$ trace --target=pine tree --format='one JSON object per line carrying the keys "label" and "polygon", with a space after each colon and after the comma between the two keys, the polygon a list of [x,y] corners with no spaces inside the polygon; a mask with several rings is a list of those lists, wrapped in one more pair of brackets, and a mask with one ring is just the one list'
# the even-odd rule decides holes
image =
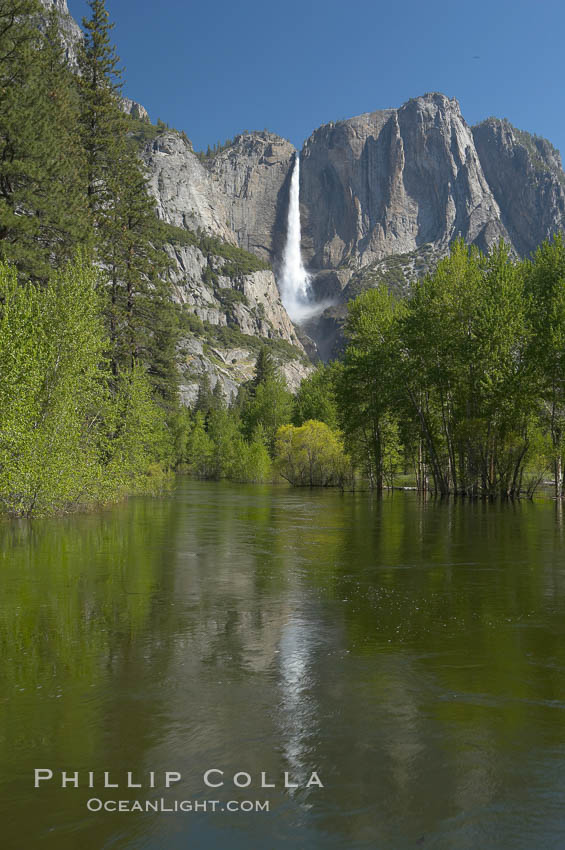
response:
{"label": "pine tree", "polygon": [[116,164],[123,154],[126,129],[125,117],[119,108],[118,102],[121,92],[121,71],[118,67],[118,58],[110,41],[110,33],[113,27],[110,23],[104,0],[92,0],[89,4],[92,11],[91,19],[83,19],[85,37],[78,56],[80,75],[81,119],[82,140],[87,159],[87,191],[90,207],[101,235],[104,236],[104,227],[107,223],[105,213],[110,217],[112,207],[111,182]]}
{"label": "pine tree", "polygon": [[78,246],[83,252],[92,245],[92,224],[86,197],[86,160],[82,146],[79,124],[79,103],[76,77],[69,69],[61,39],[57,12],[54,7],[50,14],[47,27],[41,41],[34,84],[40,101],[44,131],[42,157],[40,166],[43,173],[38,193],[40,200],[39,216],[43,213],[41,242],[49,253],[51,264],[58,268],[74,257]]}
{"label": "pine tree", "polygon": [[148,376],[152,386],[155,399],[168,414],[178,412],[179,402],[178,390],[179,376],[177,361],[177,348],[180,332],[179,315],[170,297],[167,281],[158,279],[151,290],[145,294],[140,308],[147,314],[146,331],[139,356],[147,363]]}
{"label": "pine tree", "polygon": [[198,392],[194,410],[197,413],[201,413],[205,418],[213,407],[212,394],[209,377],[207,372],[203,372],[200,378],[198,386]]}
{"label": "pine tree", "polygon": [[76,247],[86,241],[88,226],[81,176],[82,160],[77,132],[77,104],[73,94],[73,79],[65,65],[54,12],[44,36],[37,29],[35,14],[39,11],[35,3],[6,0],[0,10],[0,237],[3,255],[16,263],[22,277],[46,281],[50,266],[56,266],[73,255]]}
{"label": "pine tree", "polygon": [[252,391],[256,390],[259,385],[271,379],[275,378],[276,374],[276,367],[269,349],[263,345],[259,351],[255,366],[254,376],[252,382]]}
{"label": "pine tree", "polygon": [[125,117],[117,106],[121,90],[121,71],[118,67],[118,58],[110,41],[111,24],[103,0],[93,0],[89,3],[92,13],[90,20],[83,18],[85,37],[78,56],[79,69],[80,119],[82,142],[86,159],[86,187],[89,209],[95,225],[96,254],[109,277],[109,295],[108,314],[112,348],[112,364],[115,375],[123,362],[128,343],[120,335],[124,324],[123,315],[125,311],[123,285],[119,257],[121,253],[117,243],[122,237],[117,206],[119,188],[127,145]]}
{"label": "pine tree", "polygon": [[30,113],[23,107],[29,92],[29,59],[33,54],[33,42],[37,42],[38,36],[31,25],[31,14],[38,9],[33,1],[8,0],[0,8],[0,237],[4,254],[13,257],[11,248],[17,233],[23,233],[30,228],[29,216],[17,215],[21,205],[18,197],[29,178],[22,166],[22,151],[29,148],[28,138],[31,132]]}
{"label": "pine tree", "polygon": [[225,410],[227,406],[225,393],[223,389],[222,383],[220,379],[217,379],[212,392],[212,410]]}
{"label": "pine tree", "polygon": [[[168,306],[169,292],[164,280],[168,264],[166,256],[159,246],[159,230],[154,201],[148,194],[146,174],[128,137],[128,120],[120,109],[121,71],[118,66],[119,60],[110,39],[111,28],[104,0],[91,0],[92,17],[83,21],[86,32],[84,43],[79,53],[82,142],[86,153],[88,203],[94,222],[98,261],[105,270],[108,286],[108,316],[112,348],[112,361],[115,374],[122,367],[132,368],[137,361],[145,364],[162,398],[174,396],[177,384],[169,364],[174,361],[175,321]],[[166,369],[159,344],[166,336],[166,350],[172,354]]]}

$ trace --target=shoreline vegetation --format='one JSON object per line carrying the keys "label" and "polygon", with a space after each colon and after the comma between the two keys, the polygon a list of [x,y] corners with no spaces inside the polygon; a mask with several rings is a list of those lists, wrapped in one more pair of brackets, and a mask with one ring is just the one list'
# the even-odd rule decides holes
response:
{"label": "shoreline vegetation", "polygon": [[[170,227],[158,219],[133,136],[137,125],[119,109],[120,75],[104,0],[93,0],[78,58],[79,76],[68,69],[53,13],[43,34],[35,25],[40,8],[34,0],[7,0],[0,17],[0,513],[16,517],[62,514],[122,499],[135,492],[158,492],[168,487],[176,470],[201,478],[248,482],[286,481],[292,486],[385,489],[413,488],[422,493],[489,499],[531,497],[550,474],[556,499],[562,499],[565,428],[565,248],[561,235],[542,245],[531,259],[517,260],[502,243],[487,256],[457,240],[433,273],[413,285],[409,298],[398,298],[380,285],[351,301],[345,329],[347,345],[342,361],[319,365],[292,396],[279,372],[270,347],[260,342],[254,376],[229,401],[204,372],[191,410],[179,404],[179,340],[191,332],[190,321],[172,298],[166,243],[206,238]],[[210,250],[224,251],[234,275],[258,266],[257,258],[208,238]]]}
{"label": "shoreline vegetation", "polygon": [[[351,490],[360,479],[373,491],[408,487],[434,495],[490,499],[531,498],[551,474],[555,499],[563,498],[563,455],[565,436],[565,245],[561,235],[542,245],[531,260],[516,260],[502,242],[486,255],[458,240],[433,274],[414,284],[410,298],[397,298],[382,286],[369,290],[350,303],[345,330],[348,343],[342,361],[320,366],[302,383],[294,399],[285,399],[283,386],[272,383],[277,380],[268,353],[264,351],[252,387],[242,387],[234,405],[228,410],[208,402],[206,386],[199,395],[193,427],[184,450],[186,468],[197,477],[268,481],[273,472],[295,486],[335,486]],[[261,442],[268,451],[254,471],[234,468],[230,453],[240,438]]]}
{"label": "shoreline vegetation", "polygon": [[413,286],[409,299],[396,299],[381,286],[362,294],[350,306],[346,332],[349,339],[338,394],[341,423],[346,435],[346,445],[363,465],[376,490],[393,483],[397,468],[412,468],[417,489],[443,495],[495,498],[531,497],[550,472],[554,477],[554,496],[563,498],[563,449],[565,434],[565,248],[561,234],[541,246],[530,260],[515,260],[502,242],[486,256],[477,248],[456,240],[449,256],[440,262],[435,272]]}

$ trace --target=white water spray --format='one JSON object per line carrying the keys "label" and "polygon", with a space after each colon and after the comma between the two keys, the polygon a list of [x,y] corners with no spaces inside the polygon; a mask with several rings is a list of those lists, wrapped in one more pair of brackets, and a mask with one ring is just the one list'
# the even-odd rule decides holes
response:
{"label": "white water spray", "polygon": [[297,152],[291,178],[289,204],[287,222],[287,239],[283,254],[280,283],[282,301],[292,321],[299,322],[311,316],[314,311],[311,300],[310,277],[303,264],[301,254],[301,234],[299,200],[299,156]]}

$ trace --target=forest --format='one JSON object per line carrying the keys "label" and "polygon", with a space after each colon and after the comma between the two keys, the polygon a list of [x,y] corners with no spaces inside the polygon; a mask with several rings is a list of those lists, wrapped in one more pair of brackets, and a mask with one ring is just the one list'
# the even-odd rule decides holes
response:
{"label": "forest", "polygon": [[[350,302],[345,330],[347,344],[342,361],[322,365],[303,381],[291,405],[282,408],[268,431],[275,472],[294,485],[361,486],[381,492],[386,488],[407,487],[439,495],[491,498],[532,497],[542,483],[552,483],[556,499],[563,497],[563,455],[565,435],[565,245],[561,234],[542,244],[531,259],[519,260],[501,242],[487,255],[457,239],[434,273],[413,284],[408,299],[392,295],[383,284],[368,290]],[[197,475],[204,472],[197,462],[198,450],[192,443],[186,453]]]}
{"label": "forest", "polygon": [[[59,36],[56,14],[40,29],[36,0],[6,0],[0,10],[0,511],[13,516],[46,515],[106,503],[139,491],[158,492],[169,485],[174,471],[241,482],[285,481],[294,486],[368,487],[377,491],[401,485],[436,494],[486,498],[532,496],[549,477],[557,499],[563,497],[563,445],[565,436],[565,248],[561,235],[543,244],[532,258],[518,259],[501,243],[487,255],[457,239],[434,271],[412,285],[409,298],[396,297],[380,284],[349,303],[345,354],[340,362],[319,365],[292,396],[267,345],[260,347],[254,374],[231,399],[204,372],[192,409],[179,404],[178,347],[182,334],[190,333],[190,323],[173,300],[166,244],[180,235],[158,219],[136,145],[131,120],[120,108],[121,74],[104,0],[92,0],[78,56],[79,74],[70,71]],[[209,250],[224,251],[234,276],[265,266],[249,254],[209,238]]]}
{"label": "forest", "polygon": [[553,478],[556,498],[563,497],[563,448],[565,417],[565,250],[561,234],[540,246],[532,259],[514,259],[505,244],[496,245],[488,256],[458,240],[433,274],[414,284],[409,299],[395,299],[382,287],[364,293],[351,304],[347,328],[349,342],[343,367],[343,379],[338,388],[341,425],[346,435],[346,444],[377,490],[393,483],[398,472],[411,470],[415,487],[442,495],[497,497],[531,496],[549,475]]}

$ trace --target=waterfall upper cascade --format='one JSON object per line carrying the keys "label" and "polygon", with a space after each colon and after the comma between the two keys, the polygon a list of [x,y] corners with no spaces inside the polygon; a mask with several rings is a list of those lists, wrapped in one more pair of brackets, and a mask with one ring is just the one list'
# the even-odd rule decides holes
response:
{"label": "waterfall upper cascade", "polygon": [[299,200],[299,189],[300,165],[298,152],[295,158],[291,180],[287,224],[287,237],[283,255],[279,285],[282,301],[291,319],[295,322],[299,322],[311,316],[316,310],[312,302],[312,295],[310,285],[310,277],[303,264],[301,254],[301,234]]}

